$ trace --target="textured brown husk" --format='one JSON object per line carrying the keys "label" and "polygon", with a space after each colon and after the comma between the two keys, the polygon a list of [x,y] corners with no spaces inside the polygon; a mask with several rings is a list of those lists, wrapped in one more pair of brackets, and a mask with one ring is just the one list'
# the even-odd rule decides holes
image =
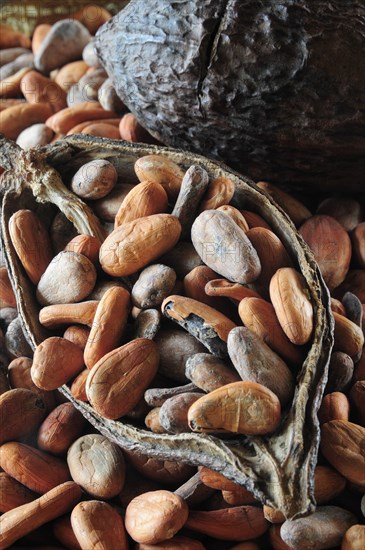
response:
{"label": "textured brown husk", "polygon": [[132,0],[123,10],[99,29],[96,40],[97,52],[118,94],[142,125],[166,145],[187,149],[223,160],[230,166],[254,178],[316,191],[320,188],[360,191],[363,185],[365,145],[363,128],[365,121],[363,73],[363,60],[365,56],[365,6],[362,0],[183,0],[176,2],[165,0]]}
{"label": "textured brown husk", "polygon": [[328,293],[312,254],[286,215],[272,200],[249,180],[219,163],[194,154],[162,147],[139,145],[85,136],[72,136],[47,147],[25,153],[12,144],[3,141],[3,164],[9,169],[2,175],[1,186],[4,192],[2,208],[1,236],[11,280],[17,297],[19,312],[26,336],[33,348],[50,333],[39,325],[34,289],[25,276],[11,243],[7,223],[12,213],[26,204],[28,208],[32,207],[30,198],[33,192],[38,202],[49,201],[57,205],[75,225],[79,232],[93,234],[102,238],[98,222],[88,209],[63,186],[60,175],[65,179],[82,164],[95,158],[105,158],[111,161],[127,181],[134,182],[133,165],[136,159],[147,154],[164,154],[185,170],[194,163],[202,166],[211,177],[228,176],[234,181],[236,191],[231,203],[235,206],[253,210],[266,219],[288,250],[296,267],[306,279],[314,307],[314,328],[312,345],[299,375],[291,409],[284,417],[278,430],[269,437],[244,437],[226,441],[208,435],[188,433],[178,435],[154,434],[123,422],[107,420],[101,417],[88,405],[73,398],[68,387],[63,386],[60,390],[100,432],[124,448],[156,457],[202,465],[218,471],[253,492],[258,499],[270,506],[281,510],[287,518],[299,517],[314,510],[313,477],[319,441],[319,429],[316,414],[327,378],[327,367],[333,340],[333,326]]}

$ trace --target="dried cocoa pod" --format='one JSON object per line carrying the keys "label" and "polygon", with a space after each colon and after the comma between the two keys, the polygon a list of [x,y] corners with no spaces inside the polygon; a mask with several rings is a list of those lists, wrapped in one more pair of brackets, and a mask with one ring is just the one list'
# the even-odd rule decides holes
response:
{"label": "dried cocoa pod", "polygon": [[[211,179],[223,176],[230,178],[236,187],[230,203],[240,210],[244,208],[258,214],[280,238],[306,280],[309,295],[314,307],[314,328],[307,356],[299,372],[290,414],[284,418],[278,430],[270,438],[250,437],[223,441],[199,434],[163,435],[149,433],[123,422],[104,419],[86,403],[75,401],[66,385],[62,389],[63,394],[79,408],[96,428],[126,449],[130,448],[172,461],[209,465],[252,490],[259,500],[283,511],[287,518],[308,513],[314,506],[312,487],[315,458],[318,448],[319,434],[316,413],[324,387],[331,344],[332,320],[327,292],[312,256],[284,214],[275,206],[274,202],[249,180],[236,174],[216,162],[185,152],[163,149],[163,155],[179,166],[183,175],[191,164],[198,164],[206,169]],[[34,152],[22,156],[13,144],[2,142],[1,163],[9,169],[2,175],[2,182],[7,190],[3,199],[1,222],[1,238],[11,270],[12,283],[19,294],[19,312],[27,337],[34,348],[46,337],[39,324],[32,290],[20,267],[9,238],[7,224],[9,217],[26,203],[27,208],[34,209],[30,188],[34,189],[36,196],[52,202],[74,220],[78,233],[97,235],[102,240],[101,227],[93,214],[62,186],[60,175],[66,178],[86,162],[96,157],[111,159],[124,182],[136,182],[133,166],[138,158],[154,154],[162,155],[162,150],[158,147],[110,142],[96,138],[71,136],[42,150],[42,156]],[[192,269],[194,262],[186,270],[186,260],[181,257],[183,248],[179,245],[170,254],[174,259],[175,267],[166,260],[167,255],[159,260],[175,269],[179,277]],[[296,434],[295,445],[291,434],[294,429]],[[44,177],[50,183],[46,187],[43,183]],[[273,461],[281,467],[272,469]],[[266,483],[261,483],[264,470]],[[21,175],[27,172],[26,181]],[[198,261],[195,253],[192,262]],[[192,250],[189,242],[185,248]]]}

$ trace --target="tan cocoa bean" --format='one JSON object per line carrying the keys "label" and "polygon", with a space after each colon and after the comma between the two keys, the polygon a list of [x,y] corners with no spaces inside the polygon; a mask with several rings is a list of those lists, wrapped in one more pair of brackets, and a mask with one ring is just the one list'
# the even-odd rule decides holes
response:
{"label": "tan cocoa bean", "polygon": [[234,194],[235,187],[233,182],[230,178],[222,176],[224,177],[218,177],[210,181],[208,188],[204,196],[199,208],[199,212],[202,212],[206,210],[217,209],[221,206],[229,204]]}
{"label": "tan cocoa bean", "polygon": [[79,324],[86,325],[91,327],[99,301],[97,300],[91,300],[80,303],[64,304],[58,304],[45,307],[41,309],[39,316],[40,323],[47,328],[53,329],[62,327],[66,325]]}
{"label": "tan cocoa bean", "polygon": [[128,316],[130,309],[130,295],[128,291],[122,287],[115,286],[106,291],[100,301],[96,310],[93,322],[87,342],[84,351],[84,361],[86,366],[90,369],[104,356],[117,347],[122,338],[127,322]]}
{"label": "tan cocoa bean", "polygon": [[86,391],[88,399],[95,409],[104,417],[114,419],[120,418],[133,409],[142,397],[144,392],[156,374],[159,360],[158,347],[152,340],[144,339],[137,339],[111,351],[99,360],[90,371],[86,384]]}
{"label": "tan cocoa bean", "polygon": [[142,309],[160,306],[166,297],[170,295],[174,288],[176,280],[176,272],[171,268],[162,264],[152,264],[141,271],[138,278],[133,287],[131,293],[133,304]]}
{"label": "tan cocoa bean", "polygon": [[293,268],[279,268],[272,278],[270,284],[270,297],[280,324],[283,330],[291,342],[298,345],[302,345],[308,342],[311,338],[313,327],[313,307],[308,296],[308,291],[306,282],[303,276]]}
{"label": "tan cocoa bean", "polygon": [[[37,299],[42,306],[58,304],[74,303],[82,300],[88,296],[94,288],[96,280],[96,269],[92,262],[85,256],[75,252],[63,251],[55,256],[39,280],[36,293]],[[69,281],[67,285],[62,284],[65,280]]]}
{"label": "tan cocoa bean", "polygon": [[350,527],[346,532],[342,540],[341,546],[341,550],[361,550],[365,545],[365,525],[361,524],[355,524]]}
{"label": "tan cocoa bean", "polygon": [[274,431],[279,425],[281,416],[280,401],[274,393],[260,384],[252,382],[236,382],[219,388],[197,400],[190,408],[188,414],[189,427],[194,431],[203,432],[227,432],[241,433],[248,435],[266,434]]}
{"label": "tan cocoa bean", "polygon": [[185,526],[192,530],[220,540],[230,540],[235,541],[239,540],[243,541],[259,537],[268,530],[269,524],[263,515],[262,508],[251,506],[240,506],[231,508],[209,511],[205,511],[191,510]]}
{"label": "tan cocoa bean", "polygon": [[319,506],[314,513],[306,517],[284,522],[281,527],[280,534],[284,542],[296,550],[322,549],[331,548],[339,545],[347,529],[356,523],[356,517],[350,512],[337,506]]}
{"label": "tan cocoa bean", "polygon": [[321,424],[323,424],[332,420],[349,420],[350,409],[350,405],[348,399],[344,393],[338,392],[333,392],[324,396],[320,407],[318,411],[318,417]]}
{"label": "tan cocoa bean", "polygon": [[147,216],[122,225],[113,231],[105,240],[100,249],[100,262],[104,271],[110,275],[115,276],[124,276],[133,274],[153,261],[173,247],[179,239],[181,231],[181,226],[177,218],[168,214],[154,214],[156,215]]}
{"label": "tan cocoa bean", "polygon": [[85,502],[80,502],[73,510],[71,516],[71,522],[73,530],[82,550],[89,550],[92,548],[96,550],[106,550],[114,548],[120,550],[128,550],[129,546],[125,529],[122,518],[112,506],[105,502],[94,500],[90,500]]}
{"label": "tan cocoa bean", "polygon": [[354,357],[361,353],[364,343],[364,335],[361,328],[345,317],[335,312],[333,312],[335,323],[335,331],[334,335],[335,339],[334,346],[334,350],[341,351],[347,354],[351,357]]}
{"label": "tan cocoa bean", "polygon": [[73,482],[69,481],[55,487],[34,501],[25,504],[7,512],[0,517],[0,548],[4,549],[10,546],[16,541],[39,527],[71,510],[81,498],[81,489]]}
{"label": "tan cocoa bean", "polygon": [[256,383],[264,386],[273,392],[279,399],[282,406],[284,406],[291,400],[294,393],[295,382],[292,373],[282,359],[277,355],[255,334],[246,327],[237,327],[229,332],[227,343],[229,356],[235,368],[243,381]]}
{"label": "tan cocoa bean", "polygon": [[196,472],[196,468],[186,463],[169,460],[164,460],[152,457],[149,457],[143,454],[125,450],[124,453],[128,460],[137,471],[145,477],[163,485],[177,485],[186,482]]}
{"label": "tan cocoa bean", "polygon": [[365,454],[364,450],[365,432],[365,428],[351,422],[343,420],[333,420],[322,425],[321,432],[321,442],[320,446],[322,454],[335,469],[349,481],[363,487],[365,486]]}
{"label": "tan cocoa bean", "polygon": [[84,369],[73,381],[71,385],[70,391],[74,398],[85,402],[87,401],[86,386],[86,381],[89,373],[89,369]]}
{"label": "tan cocoa bean", "polygon": [[65,247],[64,251],[69,252],[73,252],[85,256],[93,263],[95,267],[98,267],[99,262],[98,262],[100,246],[100,243],[97,238],[91,235],[77,235]]}
{"label": "tan cocoa bean", "polygon": [[127,223],[143,217],[155,214],[166,213],[168,208],[168,197],[166,191],[159,183],[151,181],[145,181],[136,185],[130,190],[121,203],[115,217],[114,227],[116,228],[125,223]]}
{"label": "tan cocoa bean", "polygon": [[76,375],[82,370],[84,365],[83,352],[81,348],[70,341],[60,337],[49,337],[40,344],[35,349],[31,371],[32,380],[37,387],[46,390],[54,390],[61,386]]}
{"label": "tan cocoa bean", "polygon": [[79,325],[72,325],[67,328],[63,334],[63,338],[67,339],[77,345],[83,349],[85,348],[90,333],[90,329],[88,327]]}
{"label": "tan cocoa bean", "polygon": [[162,490],[148,492],[134,498],[127,507],[125,518],[125,527],[130,536],[136,541],[141,543],[156,544],[172,537],[184,526],[189,514],[189,508],[183,499],[170,491]]}
{"label": "tan cocoa bean", "polygon": [[261,273],[254,283],[254,289],[265,298],[269,299],[269,286],[271,279],[279,268],[288,267],[292,267],[292,262],[284,246],[278,237],[270,230],[261,227],[258,227],[247,230],[246,235],[251,242],[257,253],[261,264]]}
{"label": "tan cocoa bean", "polygon": [[243,324],[260,338],[276,353],[285,361],[294,366],[301,366],[305,357],[305,351],[291,342],[281,326],[274,308],[272,304],[258,297],[246,297],[241,300],[238,311]]}
{"label": "tan cocoa bean", "polygon": [[8,378],[13,389],[18,388],[24,388],[30,390],[39,396],[46,406],[46,410],[49,412],[54,408],[56,404],[54,392],[39,389],[34,383],[31,376],[32,359],[28,357],[21,357],[16,358],[8,364]]}
{"label": "tan cocoa bean", "polygon": [[31,490],[37,493],[45,493],[58,485],[71,479],[69,469],[64,461],[49,454],[24,444],[15,442],[9,442],[2,445],[0,463],[4,471]]}
{"label": "tan cocoa bean", "polygon": [[18,439],[37,428],[44,419],[47,413],[46,405],[39,395],[27,389],[19,388],[12,389],[0,395],[0,417],[2,422],[2,426],[0,438],[0,444],[9,441]]}
{"label": "tan cocoa bean", "polygon": [[206,392],[210,392],[220,387],[230,383],[239,381],[240,377],[239,374],[222,360],[208,353],[199,353],[191,356],[187,359],[185,366],[185,372],[187,377],[198,387]]}
{"label": "tan cocoa bean", "polygon": [[14,292],[11,285],[6,267],[0,267],[0,302],[1,308],[16,308],[16,300]]}
{"label": "tan cocoa bean", "polygon": [[72,178],[70,187],[74,192],[77,195],[85,199],[92,200],[99,199],[107,195],[113,189],[116,184],[118,176],[116,169],[110,162],[104,159],[95,159],[82,165]]}
{"label": "tan cocoa bean", "polygon": [[243,284],[252,282],[256,280],[260,274],[261,268],[259,257],[243,230],[234,222],[230,216],[221,211],[213,210],[204,210],[195,220],[192,226],[191,235],[193,245],[201,258],[205,264],[219,274],[231,281]]}
{"label": "tan cocoa bean", "polygon": [[8,474],[5,472],[0,472],[0,512],[3,513],[29,502],[33,501],[38,496],[31,491]]}
{"label": "tan cocoa bean", "polygon": [[152,181],[160,184],[166,191],[170,199],[176,199],[179,193],[184,173],[176,163],[162,155],[149,155],[138,158],[134,167],[138,178],[141,182],[146,181]]}
{"label": "tan cocoa bean", "polygon": [[70,514],[68,514],[56,519],[53,523],[52,528],[52,532],[56,539],[64,546],[70,550],[80,550],[81,548],[79,544],[73,531],[71,523]]}
{"label": "tan cocoa bean", "polygon": [[109,499],[120,493],[123,488],[125,479],[125,467],[124,458],[121,449],[116,445],[100,434],[89,434],[80,437],[72,443],[68,451],[67,460],[72,478],[76,482],[89,494],[95,497],[103,499]]}
{"label": "tan cocoa bean", "polygon": [[86,421],[80,412],[74,408],[73,403],[62,403],[55,408],[47,417],[43,422],[38,431],[37,444],[40,449],[56,455],[61,455],[66,453],[71,444],[80,436],[86,425]]}
{"label": "tan cocoa bean", "polygon": [[315,470],[314,479],[314,495],[317,505],[326,504],[338,495],[345,489],[346,481],[338,472],[329,466],[317,465]]}

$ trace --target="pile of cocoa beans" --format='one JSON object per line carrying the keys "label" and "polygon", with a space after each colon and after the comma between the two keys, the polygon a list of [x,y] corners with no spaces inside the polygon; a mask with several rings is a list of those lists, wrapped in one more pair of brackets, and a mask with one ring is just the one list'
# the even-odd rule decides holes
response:
{"label": "pile of cocoa beans", "polygon": [[[60,214],[47,223],[27,208],[14,213],[9,225],[12,243],[38,298],[41,325],[56,332],[32,351],[23,334],[14,293],[2,254],[0,272],[0,416],[1,420],[0,477],[0,548],[74,549],[267,550],[337,548],[359,550],[365,545],[365,411],[364,407],[365,375],[364,332],[365,283],[365,212],[360,198],[342,196],[314,197],[288,193],[265,182],[257,182],[283,208],[313,252],[329,290],[335,324],[335,338],[326,389],[318,415],[321,425],[321,446],[315,476],[316,511],[312,515],[289,521],[279,511],[260,504],[248,490],[208,468],[153,458],[122,449],[99,434],[56,389],[67,382],[74,397],[90,403],[104,418],[123,419],[156,433],[204,432],[220,437],[274,433],[293,396],[296,376],[310,347],[313,325],[313,307],[303,278],[277,235],[264,219],[249,210],[238,210],[230,204],[235,189],[228,178],[210,179],[204,169],[194,165],[185,171],[161,155],[141,157],[135,164],[136,185],[119,183],[112,163],[99,159],[83,165],[67,183],[74,193],[92,204],[108,235],[103,243],[88,235],[79,235]],[[26,148],[46,143],[72,132],[115,137],[100,128],[104,123],[119,131],[126,116],[121,106],[108,110],[98,95],[72,106],[57,103],[39,94],[56,80],[67,63],[62,46],[56,68],[52,66],[54,55],[47,54],[47,41],[59,37],[56,23],[52,29],[36,30],[32,42],[36,72],[29,70],[20,77],[18,89],[27,99],[0,112],[0,131]],[[40,80],[55,69],[54,80],[35,86],[37,100],[31,103],[23,79],[29,74]],[[93,88],[79,78],[72,81],[73,94]],[[77,55],[92,55],[89,36]],[[19,137],[33,127],[29,141],[22,142]],[[147,135],[129,135],[130,141],[150,139]],[[40,104],[44,119],[32,118]],[[33,124],[43,125],[40,134]]]}
{"label": "pile of cocoa beans", "polygon": [[0,133],[6,137],[15,140],[24,149],[53,142],[65,135],[80,133],[130,141],[156,142],[141,126],[118,97],[107,74],[101,66],[96,55],[93,36],[100,25],[112,16],[105,8],[96,5],[93,10],[85,8],[71,18],[61,20],[54,24],[41,24],[36,27],[31,39],[25,35],[5,25],[0,26],[1,41],[0,58]]}

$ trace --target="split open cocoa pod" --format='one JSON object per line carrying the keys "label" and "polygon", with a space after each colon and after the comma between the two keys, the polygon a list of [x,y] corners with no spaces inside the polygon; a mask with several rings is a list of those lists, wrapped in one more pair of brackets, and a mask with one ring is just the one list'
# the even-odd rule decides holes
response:
{"label": "split open cocoa pod", "polygon": [[333,323],[328,292],[312,254],[288,217],[269,196],[248,179],[218,162],[187,152],[163,147],[130,143],[86,136],[72,136],[48,146],[24,152],[13,143],[3,139],[1,164],[6,168],[1,180],[2,198],[1,237],[10,278],[16,295],[18,308],[25,335],[33,349],[51,333],[39,324],[38,315],[40,307],[36,300],[35,290],[20,264],[9,235],[8,221],[18,209],[57,208],[73,223],[79,233],[95,235],[101,242],[104,238],[102,226],[92,210],[68,190],[64,183],[83,164],[95,159],[105,159],[112,162],[121,178],[127,183],[135,183],[134,164],[138,158],[148,155],[163,155],[174,161],[184,171],[194,164],[203,167],[208,173],[210,178],[227,177],[234,182],[235,190],[230,204],[241,209],[251,210],[263,217],[281,240],[290,256],[294,266],[303,276],[307,284],[314,312],[314,327],[308,353],[297,377],[295,392],[290,408],[284,413],[278,429],[272,435],[256,436],[237,436],[227,439],[201,433],[159,434],[138,428],[124,420],[108,420],[99,415],[89,404],[74,399],[68,386],[64,385],[59,389],[101,433],[124,448],[160,458],[180,461],[205,466],[244,486],[256,496],[262,503],[282,511],[286,518],[293,519],[314,511],[313,483],[319,440],[319,428],[317,413],[327,378],[327,369],[333,342]]}

